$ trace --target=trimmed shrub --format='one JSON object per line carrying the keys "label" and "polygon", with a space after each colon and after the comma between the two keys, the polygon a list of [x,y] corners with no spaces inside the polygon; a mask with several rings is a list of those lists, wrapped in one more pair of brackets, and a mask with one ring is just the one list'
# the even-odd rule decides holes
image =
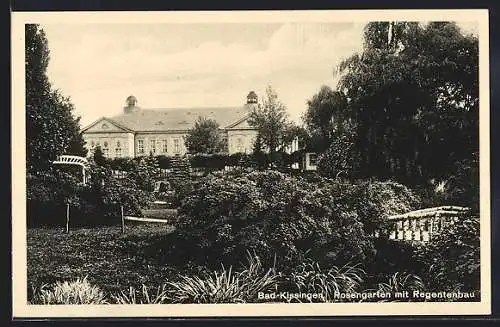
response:
{"label": "trimmed shrub", "polygon": [[172,165],[172,157],[163,155],[159,155],[155,158],[157,158],[158,164],[160,169],[170,169]]}
{"label": "trimmed shrub", "polygon": [[98,287],[89,283],[85,276],[85,278],[70,282],[67,281],[63,282],[57,282],[50,287],[44,284],[39,290],[34,290],[34,295],[33,304],[50,305],[58,304],[71,305],[94,304],[92,305],[102,304],[106,304],[105,295]]}
{"label": "trimmed shrub", "polygon": [[196,154],[190,156],[189,159],[190,165],[195,168],[206,168],[210,169],[223,170],[228,163],[229,154],[220,153],[214,154],[204,154],[200,153]]}

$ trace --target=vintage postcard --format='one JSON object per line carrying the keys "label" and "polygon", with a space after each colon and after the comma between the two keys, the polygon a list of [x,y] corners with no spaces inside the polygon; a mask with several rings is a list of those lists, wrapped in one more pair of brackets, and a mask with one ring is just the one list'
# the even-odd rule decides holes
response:
{"label": "vintage postcard", "polygon": [[488,10],[325,10],[319,11],[99,12],[12,12],[12,32],[13,316],[17,318],[44,317],[134,317],[457,315],[489,314],[491,310],[490,252],[489,81]]}

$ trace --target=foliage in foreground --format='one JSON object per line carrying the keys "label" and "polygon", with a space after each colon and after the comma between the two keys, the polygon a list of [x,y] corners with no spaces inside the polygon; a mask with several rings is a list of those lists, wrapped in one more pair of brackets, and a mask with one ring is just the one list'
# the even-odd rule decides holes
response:
{"label": "foliage in foreground", "polygon": [[278,286],[278,276],[274,268],[264,269],[260,260],[257,256],[249,256],[247,265],[242,271],[238,272],[234,271],[232,266],[228,269],[223,268],[218,272],[216,271],[211,274],[203,276],[187,276],[183,275],[176,281],[166,283],[169,288],[170,300],[174,303],[239,303],[256,302],[257,298],[259,292],[269,292],[276,291]]}
{"label": "foliage in foreground", "polygon": [[167,292],[165,285],[159,286],[155,289],[153,288],[149,288],[143,284],[139,291],[134,287],[130,285],[128,292],[121,291],[118,295],[111,295],[112,303],[121,304],[162,304],[167,303],[168,299]]}
{"label": "foliage in foreground", "polygon": [[345,265],[339,268],[335,266],[324,270],[318,263],[308,258],[298,266],[295,271],[291,273],[288,281],[292,289],[298,292],[314,294],[322,294],[323,298],[318,302],[340,302],[339,293],[345,293],[360,292],[363,281],[366,273],[357,265]]}
{"label": "foliage in foreground", "polygon": [[34,296],[33,303],[36,304],[48,305],[55,304],[64,304],[68,305],[73,304],[106,304],[107,302],[104,294],[100,288],[89,283],[86,277],[82,279],[79,278],[74,281],[68,282],[69,281],[59,282],[59,281],[50,287],[46,285],[41,286],[39,290],[34,290]]}
{"label": "foliage in foreground", "polygon": [[[342,293],[359,292],[393,292],[405,290],[442,291],[477,291],[474,300],[479,299],[479,277],[475,280],[457,280],[452,274],[447,281],[444,276],[437,278],[432,272],[407,270],[408,266],[396,262],[396,266],[385,269],[384,263],[377,265],[378,270],[367,271],[364,265],[335,266],[317,262],[315,257],[306,258],[289,272],[278,269],[279,265],[267,265],[253,254],[245,266],[234,265],[212,271],[206,267],[202,269],[192,269],[186,266],[176,267],[170,256],[157,246],[168,231],[163,224],[155,227],[150,225],[127,226],[127,234],[121,234],[119,228],[81,229],[67,234],[46,229],[30,230],[28,241],[28,284],[37,291],[27,297],[34,304],[49,303],[63,302],[62,296],[55,296],[54,287],[60,281],[72,281],[78,276],[88,276],[88,282],[102,290],[105,302],[123,304],[186,303],[212,303],[218,301],[232,303],[259,302],[258,295],[259,290],[266,293],[287,291],[291,293],[306,292],[328,294],[325,300],[332,302],[381,301],[406,300],[377,298],[369,299],[335,299],[335,291]],[[467,268],[459,259],[457,267],[452,266],[448,260],[444,265],[460,271]],[[281,301],[321,302],[321,299],[291,299],[275,299]],[[44,297],[40,297],[38,285],[52,284],[41,288],[48,291]],[[400,255],[420,256],[406,248]],[[479,264],[479,258],[472,255],[470,265]],[[458,244],[448,243],[449,251],[456,251]],[[439,299],[410,299],[407,301],[439,301]],[[76,292],[82,291],[74,287],[65,287]],[[463,237],[457,237],[457,242],[464,241]],[[387,260],[395,260],[391,255]]]}
{"label": "foliage in foreground", "polygon": [[417,291],[424,291],[426,288],[425,284],[419,276],[411,273],[401,273],[397,272],[392,275],[385,281],[378,284],[378,291],[391,294],[393,295],[399,292],[408,291],[408,292]]}

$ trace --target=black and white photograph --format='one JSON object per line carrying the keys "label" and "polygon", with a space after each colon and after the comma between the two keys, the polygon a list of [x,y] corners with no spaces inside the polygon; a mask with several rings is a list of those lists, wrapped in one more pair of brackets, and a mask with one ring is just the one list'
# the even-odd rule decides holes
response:
{"label": "black and white photograph", "polygon": [[13,13],[13,150],[13,261],[14,313],[23,316],[134,316],[343,315],[388,314],[469,314],[490,313],[489,148],[488,98],[488,16],[485,10],[351,11],[241,12]]}

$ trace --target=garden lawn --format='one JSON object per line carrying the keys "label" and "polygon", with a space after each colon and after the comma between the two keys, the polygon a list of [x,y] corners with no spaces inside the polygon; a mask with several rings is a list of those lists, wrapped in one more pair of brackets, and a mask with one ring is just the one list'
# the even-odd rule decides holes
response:
{"label": "garden lawn", "polygon": [[88,276],[88,280],[99,287],[107,293],[115,294],[121,291],[128,291],[130,286],[139,287],[143,284],[156,287],[177,275],[178,268],[168,264],[162,249],[158,244],[174,229],[167,224],[151,223],[147,224],[126,222],[126,229],[123,235],[120,226],[88,228],[75,229],[66,234],[63,228],[42,228],[28,229],[27,241],[28,299],[31,298],[32,288],[57,281],[67,281]]}

